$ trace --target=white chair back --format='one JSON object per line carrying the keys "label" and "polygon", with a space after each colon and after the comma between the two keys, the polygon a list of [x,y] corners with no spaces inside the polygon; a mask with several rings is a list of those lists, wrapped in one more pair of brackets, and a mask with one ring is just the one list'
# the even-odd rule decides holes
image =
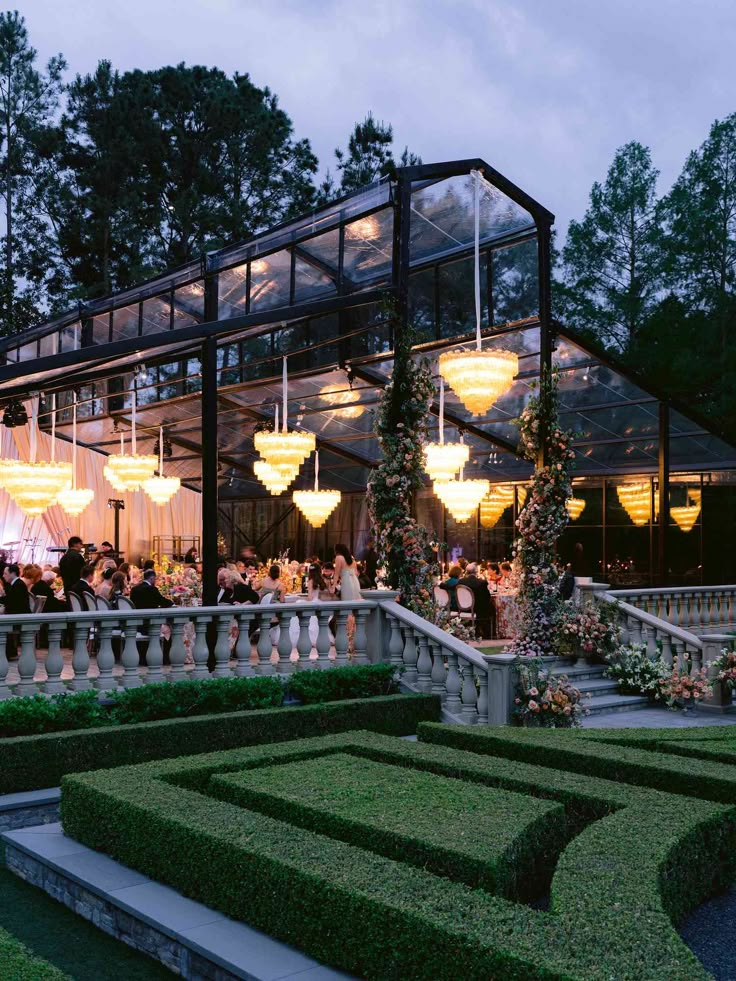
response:
{"label": "white chair back", "polygon": [[110,610],[111,606],[110,602],[102,596],[97,595],[96,598],[96,605],[98,610]]}
{"label": "white chair back", "polygon": [[96,595],[86,592],[82,593],[85,606],[88,611],[97,611],[98,607],[97,608]]}
{"label": "white chair back", "polygon": [[474,599],[475,599],[473,591],[466,586],[458,585],[456,588],[456,593],[458,608],[461,612],[468,612],[472,613],[474,610]]}
{"label": "white chair back", "polygon": [[70,591],[67,598],[68,598],[71,608],[73,612],[82,612],[83,608],[81,599],[78,594]]}
{"label": "white chair back", "polygon": [[35,608],[32,609],[32,613],[39,614],[43,612],[47,599],[45,595],[35,596]]}
{"label": "white chair back", "polygon": [[261,597],[259,601],[260,604],[267,604],[272,602],[273,598],[273,592],[268,592]]}
{"label": "white chair back", "polygon": [[433,591],[435,602],[438,608],[443,609],[447,608],[450,603],[450,596],[447,590],[439,586],[435,586]]}
{"label": "white chair back", "polygon": [[121,595],[117,597],[117,606],[118,610],[134,610],[135,608],[131,601],[126,597]]}

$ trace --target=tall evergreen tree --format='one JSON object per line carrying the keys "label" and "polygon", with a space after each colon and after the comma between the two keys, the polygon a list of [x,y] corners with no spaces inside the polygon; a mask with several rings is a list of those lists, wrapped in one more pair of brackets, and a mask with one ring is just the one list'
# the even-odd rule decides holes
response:
{"label": "tall evergreen tree", "polygon": [[[393,129],[391,125],[376,121],[370,111],[362,123],[357,123],[349,139],[347,149],[336,148],[337,170],[341,175],[340,190],[342,194],[359,188],[393,172],[397,165],[393,155]],[[397,166],[407,166],[421,163],[421,159],[405,147]],[[324,196],[328,196],[332,189],[331,179],[328,174],[326,187],[322,189]]]}
{"label": "tall evergreen tree", "polygon": [[562,252],[562,280],[557,289],[558,313],[565,322],[581,330],[593,333],[606,343],[624,350],[632,344],[658,300],[663,286],[661,228],[656,199],[657,170],[653,167],[649,149],[636,142],[632,142],[617,150],[604,184],[595,183],[591,191],[589,207],[582,220],[570,222],[566,244]]}
{"label": "tall evergreen tree", "polygon": [[16,11],[0,13],[0,147],[3,155],[0,161],[0,191],[4,204],[4,265],[2,281],[2,333],[11,333],[28,326],[34,316],[35,298],[28,283],[24,288],[18,288],[18,281],[27,278],[26,249],[29,243],[25,222],[16,222],[16,212],[33,206],[30,200],[31,177],[35,167],[37,146],[57,107],[62,85],[62,76],[66,63],[61,55],[51,57],[43,71],[37,68],[37,52],[30,44],[24,18]]}

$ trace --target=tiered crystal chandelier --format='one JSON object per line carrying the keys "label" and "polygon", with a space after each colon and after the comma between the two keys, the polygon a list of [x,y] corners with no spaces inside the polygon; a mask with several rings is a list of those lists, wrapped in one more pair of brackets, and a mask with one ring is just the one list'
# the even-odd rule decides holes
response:
{"label": "tiered crystal chandelier", "polygon": [[115,488],[131,491],[137,491],[142,483],[154,475],[158,462],[157,456],[150,454],[137,454],[136,426],[137,392],[134,384],[132,391],[132,401],[131,454],[122,453],[122,439],[121,441],[121,454],[113,454],[109,456],[105,470],[106,477]]}
{"label": "tiered crystal chandelier", "polygon": [[462,442],[444,443],[444,379],[440,376],[439,411],[439,441],[435,443],[429,443],[424,446],[425,468],[430,478],[434,481],[448,481],[453,479],[469,459],[469,447]]}
{"label": "tiered crystal chandelier", "polygon": [[159,426],[159,451],[158,474],[149,478],[142,483],[143,490],[152,501],[159,506],[167,505],[171,499],[179,490],[181,485],[180,478],[164,476],[163,455],[164,444],[163,427]]}
{"label": "tiered crystal chandelier", "polygon": [[585,509],[586,505],[586,501],[579,498],[571,497],[567,499],[566,506],[569,516],[572,521],[577,521]]}
{"label": "tiered crystal chandelier", "polygon": [[30,447],[30,459],[28,463],[7,460],[4,469],[3,484],[4,488],[17,505],[31,518],[40,517],[54,504],[60,491],[72,482],[72,464],[55,461],[55,430],[52,435],[52,459],[47,462],[36,462],[37,448],[37,436],[38,398],[34,396],[31,400],[31,421],[29,433]]}
{"label": "tiered crystal chandelier", "polygon": [[300,467],[311,453],[315,451],[316,441],[314,434],[303,431],[288,431],[287,415],[288,410],[287,360],[284,356],[283,363],[283,428],[279,432],[277,406],[274,431],[262,431],[254,434],[254,447],[263,459],[275,470],[280,472],[289,485],[297,475]]}
{"label": "tiered crystal chandelier", "polygon": [[514,502],[514,484],[501,484],[490,487],[488,494],[484,497],[480,504],[480,521],[482,526],[488,528],[494,527],[504,512]]}
{"label": "tiered crystal chandelier", "polygon": [[[78,488],[76,479],[77,457],[77,396],[75,392],[73,405],[72,448],[72,481],[71,486],[64,489],[57,495],[57,503],[67,515],[76,517],[82,514],[92,501],[94,497],[94,491],[90,488]],[[52,431],[55,423],[52,417]],[[55,410],[51,411],[55,418]]]}
{"label": "tiered crystal chandelier", "polygon": [[701,508],[700,504],[691,504],[691,505],[671,507],[670,514],[680,529],[685,533],[689,533],[693,528],[700,514]]}
{"label": "tiered crystal chandelier", "polygon": [[481,501],[488,493],[490,485],[487,479],[474,479],[464,480],[462,469],[458,479],[435,481],[432,486],[437,497],[441,500],[456,522],[461,523],[467,521],[477,510]]}
{"label": "tiered crystal chandelier", "polygon": [[622,484],[617,487],[617,495],[622,506],[632,521],[637,526],[644,526],[650,522],[652,514],[652,492],[649,482],[639,482],[628,484]]}
{"label": "tiered crystal chandelier", "polygon": [[476,351],[460,349],[443,353],[439,358],[439,371],[464,405],[473,415],[482,415],[505,393],[509,390],[518,371],[518,357],[515,353],[504,350],[482,350],[481,327],[480,278],[480,210],[479,201],[481,176],[478,171],[471,171],[474,180],[475,268]]}
{"label": "tiered crystal chandelier", "polygon": [[271,494],[278,495],[286,490],[293,477],[285,476],[282,471],[277,470],[264,460],[260,459],[254,462],[253,469],[256,476]]}
{"label": "tiered crystal chandelier", "polygon": [[315,450],[315,474],[314,489],[310,491],[294,491],[292,499],[294,504],[314,528],[321,527],[341,502],[341,492],[336,490],[320,490],[318,478],[319,472],[319,452]]}

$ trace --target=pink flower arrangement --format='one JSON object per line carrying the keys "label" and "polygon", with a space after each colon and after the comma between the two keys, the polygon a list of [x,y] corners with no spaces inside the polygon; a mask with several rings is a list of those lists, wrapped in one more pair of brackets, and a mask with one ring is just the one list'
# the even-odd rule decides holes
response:
{"label": "pink flower arrangement", "polygon": [[580,717],[590,713],[582,704],[583,696],[579,689],[575,688],[564,675],[553,676],[541,669],[540,661],[535,661],[523,666],[519,669],[519,680],[515,702],[515,718],[518,724],[527,727],[569,728],[580,725]]}
{"label": "pink flower arrangement", "polygon": [[712,697],[712,687],[707,675],[705,668],[689,671],[682,671],[675,665],[670,676],[660,679],[659,688],[661,696],[670,708],[684,707],[702,700],[706,700]]}

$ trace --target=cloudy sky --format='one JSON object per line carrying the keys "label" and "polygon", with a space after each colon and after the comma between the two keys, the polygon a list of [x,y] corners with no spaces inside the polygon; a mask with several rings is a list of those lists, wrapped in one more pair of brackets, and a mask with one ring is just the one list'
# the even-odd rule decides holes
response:
{"label": "cloudy sky", "polygon": [[333,165],[333,147],[344,144],[355,121],[369,112],[393,124],[396,142],[420,154],[425,162],[473,156],[483,157],[557,214],[559,227],[583,213],[592,181],[603,178],[616,148],[633,138],[651,146],[663,189],[678,175],[688,151],[702,142],[713,119],[736,111],[736,4],[731,0],[416,0],[74,0],[27,0],[21,5],[34,45],[43,59],[61,50],[74,73],[92,71],[98,59],[109,58],[118,69],[151,68],[182,61],[249,73],[256,84],[270,86],[294,122],[297,136],[310,138],[323,166]]}

